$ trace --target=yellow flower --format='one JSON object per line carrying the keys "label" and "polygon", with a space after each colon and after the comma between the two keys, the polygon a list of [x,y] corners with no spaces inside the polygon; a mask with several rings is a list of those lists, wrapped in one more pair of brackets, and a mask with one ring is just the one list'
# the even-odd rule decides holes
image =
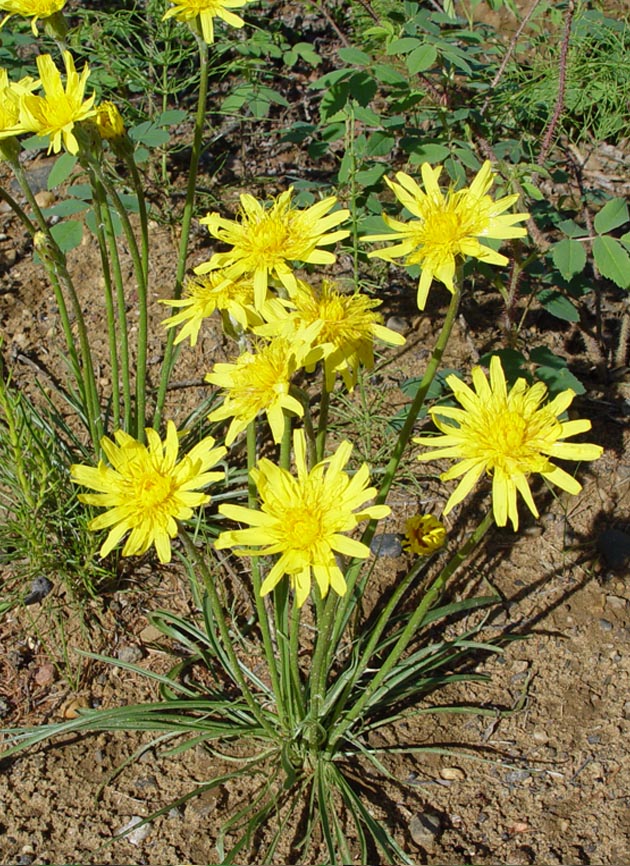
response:
{"label": "yellow flower", "polygon": [[121,430],[114,434],[115,442],[104,436],[101,445],[112,467],[100,461],[97,468],[81,465],[71,466],[72,481],[99,492],[78,495],[80,502],[110,509],[90,521],[89,528],[95,530],[112,527],[100,551],[103,558],[112,551],[126,534],[130,533],[122,552],[123,556],[142,555],[154,544],[161,563],[169,562],[171,558],[171,539],[177,535],[177,521],[187,520],[193,515],[193,509],[210,501],[210,496],[197,490],[222,478],[225,473],[206,471],[218,463],[226,453],[225,447],[214,448],[214,438],[206,437],[178,462],[178,434],[173,422],[169,420],[164,443],[154,429],[146,429],[147,447]]}
{"label": "yellow flower", "polygon": [[111,140],[123,137],[125,134],[125,128],[123,120],[119,110],[113,102],[109,101],[105,101],[96,107],[96,116],[95,120],[97,128],[101,138],[105,140]]}
{"label": "yellow flower", "polygon": [[406,520],[405,529],[405,539],[402,546],[407,552],[422,556],[427,556],[444,545],[446,538],[446,530],[443,524],[432,515],[427,514],[423,515],[416,515]]}
{"label": "yellow flower", "polygon": [[228,10],[245,6],[248,0],[170,0],[175,5],[164,14],[163,20],[173,17],[186,22],[199,18],[201,29],[201,34],[205,42],[209,44],[214,43],[214,17],[219,17],[228,24],[236,28],[241,28],[244,24],[243,18]]}
{"label": "yellow flower", "polygon": [[223,271],[212,271],[206,275],[189,278],[184,288],[184,298],[177,300],[160,301],[173,307],[182,307],[180,312],[165,319],[161,323],[168,329],[182,324],[183,326],[174,341],[176,345],[189,337],[191,347],[196,345],[202,321],[217,310],[232,317],[243,330],[262,322],[261,317],[254,309],[254,300],[253,283],[251,278],[227,279]]}
{"label": "yellow flower", "polygon": [[49,151],[59,152],[63,143],[67,151],[75,155],[78,151],[78,143],[72,131],[75,123],[94,116],[97,110],[93,108],[95,93],[83,102],[89,69],[86,63],[80,76],[76,71],[72,55],[67,50],[63,54],[67,80],[65,90],[60,75],[50,55],[39,55],[36,60],[45,96],[25,95],[22,99],[22,122],[24,129],[40,136],[50,136]]}
{"label": "yellow flower", "polygon": [[230,446],[235,439],[261,411],[265,411],[275,443],[281,442],[284,429],[284,409],[303,417],[303,405],[289,393],[292,375],[302,366],[303,348],[281,338],[276,338],[253,353],[243,352],[234,363],[219,363],[215,365],[213,372],[206,375],[205,380],[226,390],[225,402],[208,416],[210,422],[233,418],[224,441]]}
{"label": "yellow flower", "polygon": [[65,4],[66,0],[0,0],[0,11],[5,11],[9,13],[0,23],[0,29],[13,15],[18,14],[23,16],[32,18],[31,26],[34,37],[38,35],[36,23],[39,18],[46,18],[51,16],[62,10]]}
{"label": "yellow flower", "polygon": [[[325,597],[330,587],[339,595],[344,595],[347,589],[345,579],[336,559],[336,554],[365,559],[371,554],[367,546],[342,534],[352,531],[362,520],[383,518],[391,512],[387,505],[362,506],[376,494],[375,488],[369,486],[369,469],[365,463],[351,476],[343,471],[351,455],[352,445],[347,441],[342,442],[334,454],[308,470],[304,432],[296,429],[293,439],[297,478],[264,457],[251,472],[260,498],[260,511],[227,504],[219,507],[220,513],[236,522],[249,524],[249,528],[222,532],[215,543],[217,549],[234,548],[240,556],[267,556],[279,553],[279,557],[261,586],[261,595],[268,594],[287,573],[295,591],[298,606],[302,606],[310,591],[312,574],[316,580],[321,596]],[[237,549],[244,545],[252,545],[260,549]]]}
{"label": "yellow flower", "polygon": [[[499,356],[492,356],[489,382],[481,368],[475,367],[472,373],[474,391],[455,376],[447,376],[447,381],[462,408],[437,407],[430,410],[435,423],[445,436],[415,438],[415,442],[439,450],[418,456],[420,460],[452,458],[461,460],[441,475],[442,481],[464,476],[450,497],[444,510],[445,515],[467,495],[485,472],[492,475],[492,497],[494,517],[497,525],[504,526],[510,518],[514,529],[518,529],[517,490],[533,514],[539,517],[528,483],[530,474],[538,473],[547,481],[572,494],[577,494],[582,487],[573,476],[551,462],[549,458],[580,461],[598,459],[604,450],[596,444],[570,443],[559,441],[591,429],[590,420],[559,421],[559,416],[566,411],[576,394],[569,388],[542,406],[548,389],[540,381],[529,387],[521,377],[508,392]],[[447,423],[444,418],[454,419],[454,424]]]}
{"label": "yellow flower", "polygon": [[486,160],[470,187],[443,195],[438,184],[441,167],[433,169],[426,163],[422,165],[421,172],[426,192],[422,191],[414,179],[401,171],[396,174],[398,183],[385,179],[400,202],[416,218],[405,223],[383,214],[383,220],[394,233],[365,236],[362,240],[373,241],[398,240],[398,245],[370,252],[367,257],[378,257],[387,261],[404,256],[406,265],[420,265],[421,271],[417,299],[418,309],[423,310],[433,278],[441,281],[453,293],[457,257],[471,256],[490,264],[503,265],[508,263],[508,259],[480,242],[480,238],[506,239],[526,236],[526,228],[514,226],[529,217],[528,213],[502,214],[518,199],[518,195],[510,195],[495,201],[487,194],[494,180],[490,162]]}
{"label": "yellow flower", "polygon": [[196,268],[196,274],[226,267],[228,275],[235,279],[245,274],[253,276],[255,300],[255,308],[260,309],[264,301],[270,276],[276,276],[290,294],[297,289],[297,283],[289,262],[299,262],[315,264],[332,264],[336,257],[331,252],[319,249],[347,237],[350,232],[343,230],[329,233],[331,229],[345,220],[350,212],[344,209],[329,213],[337,201],[333,195],[301,211],[291,206],[292,188],[279,195],[267,209],[250,194],[240,195],[241,209],[237,220],[224,219],[216,212],[208,215],[200,221],[207,226],[211,235],[232,247],[230,251],[213,254],[209,262]]}
{"label": "yellow flower", "polygon": [[24,131],[20,121],[20,100],[23,95],[31,92],[39,86],[40,82],[30,77],[23,78],[18,82],[10,82],[6,69],[0,67],[0,140],[17,135]]}
{"label": "yellow flower", "polygon": [[289,339],[305,329],[311,329],[315,334],[311,350],[304,359],[304,366],[311,369],[322,357],[325,371],[326,389],[332,392],[336,374],[340,373],[347,388],[352,390],[357,381],[358,369],[361,365],[370,370],[374,365],[374,343],[376,339],[392,345],[403,346],[406,338],[382,324],[382,317],[372,310],[381,302],[360,293],[342,294],[334,282],[324,279],[320,290],[316,290],[303,281],[297,280],[297,288],[288,303],[293,309],[284,315],[281,310],[278,317],[255,331],[266,336],[281,334]]}

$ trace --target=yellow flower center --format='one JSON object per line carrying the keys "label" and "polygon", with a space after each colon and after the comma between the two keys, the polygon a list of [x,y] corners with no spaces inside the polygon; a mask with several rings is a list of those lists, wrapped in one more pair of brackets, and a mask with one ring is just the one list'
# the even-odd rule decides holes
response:
{"label": "yellow flower center", "polygon": [[499,468],[509,475],[516,470],[531,473],[543,471],[548,462],[547,457],[539,452],[542,444],[540,434],[544,431],[544,439],[546,443],[555,440],[554,432],[560,433],[561,426],[557,420],[543,411],[537,413],[538,417],[527,417],[522,408],[518,409],[511,409],[506,406],[500,411],[483,412],[478,424],[472,425],[476,428],[470,431],[471,440],[477,443],[476,452],[485,459],[489,470]]}
{"label": "yellow flower center", "polygon": [[469,234],[468,227],[457,212],[447,202],[445,209],[432,211],[428,220],[421,222],[414,234],[414,243],[421,248],[426,247],[441,256],[443,250],[449,253],[456,253],[460,242]]}
{"label": "yellow flower center", "polygon": [[173,478],[169,475],[164,476],[159,474],[153,469],[140,476],[135,483],[134,497],[139,504],[144,513],[159,511],[170,499],[175,489],[175,483]]}
{"label": "yellow flower center", "polygon": [[289,547],[295,550],[308,550],[323,537],[321,507],[313,510],[303,504],[295,509],[292,509],[286,513],[286,537]]}

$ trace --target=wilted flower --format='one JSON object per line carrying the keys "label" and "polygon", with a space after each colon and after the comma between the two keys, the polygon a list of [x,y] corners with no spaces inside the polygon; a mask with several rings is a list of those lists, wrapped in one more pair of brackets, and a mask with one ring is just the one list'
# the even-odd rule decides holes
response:
{"label": "wilted flower", "polygon": [[503,265],[508,263],[508,259],[479,241],[484,238],[506,239],[526,236],[526,229],[514,225],[530,217],[528,213],[502,214],[518,199],[518,195],[510,195],[495,201],[487,194],[494,180],[490,162],[486,160],[470,187],[443,195],[438,184],[441,167],[434,169],[426,163],[422,164],[421,171],[426,192],[422,191],[414,179],[404,172],[398,172],[396,176],[398,183],[386,180],[398,199],[415,218],[405,223],[383,214],[383,219],[392,232],[367,236],[362,240],[373,241],[399,241],[398,245],[370,252],[367,257],[377,257],[388,261],[405,256],[405,265],[419,265],[421,269],[417,298],[418,309],[423,310],[433,278],[441,281],[453,293],[457,257],[471,256],[490,264]]}
{"label": "wilted flower", "polygon": [[[485,472],[492,476],[492,500],[495,520],[498,526],[504,526],[510,519],[514,529],[518,529],[517,490],[533,514],[539,516],[527,481],[531,474],[540,474],[547,481],[572,494],[577,494],[582,488],[575,478],[550,461],[550,457],[578,461],[598,459],[604,450],[596,444],[568,443],[560,441],[591,429],[590,420],[559,421],[559,416],[566,411],[576,394],[569,388],[543,406],[548,388],[540,381],[529,387],[524,378],[519,378],[509,392],[499,356],[492,356],[489,381],[480,367],[474,368],[472,374],[474,391],[453,374],[446,380],[461,408],[439,406],[430,410],[435,424],[444,436],[414,438],[416,443],[438,450],[418,456],[421,461],[443,458],[453,458],[461,461],[440,476],[445,481],[464,476],[451,495],[444,510],[445,515],[466,496]],[[454,423],[446,423],[445,418],[452,419]]]}
{"label": "wilted flower", "polygon": [[446,530],[444,524],[430,514],[412,516],[406,520],[405,529],[405,538],[402,546],[407,552],[421,556],[426,556],[443,546],[446,540]]}
{"label": "wilted flower", "polygon": [[308,470],[304,432],[296,429],[293,439],[297,478],[264,457],[250,473],[260,496],[260,510],[226,504],[219,507],[220,513],[236,522],[249,524],[249,528],[222,532],[215,543],[218,549],[233,548],[240,556],[265,556],[281,554],[262,584],[261,595],[268,594],[287,573],[296,594],[296,602],[300,607],[308,597],[313,576],[323,598],[331,587],[339,595],[344,595],[347,588],[344,576],[336,560],[336,554],[365,559],[371,553],[366,545],[345,535],[365,519],[380,519],[391,513],[387,505],[364,506],[376,493],[375,488],[369,486],[369,469],[365,463],[351,476],[343,470],[351,455],[352,444],[343,441],[334,454]]}
{"label": "wilted flower", "polygon": [[95,122],[101,138],[105,140],[113,140],[125,136],[125,128],[123,119],[117,106],[112,101],[106,101],[96,106],[96,115]]}

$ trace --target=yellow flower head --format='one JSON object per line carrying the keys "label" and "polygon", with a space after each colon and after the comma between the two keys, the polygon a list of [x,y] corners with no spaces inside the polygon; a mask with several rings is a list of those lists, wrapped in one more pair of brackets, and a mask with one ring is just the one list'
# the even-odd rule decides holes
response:
{"label": "yellow flower head", "polygon": [[86,63],[80,76],[76,71],[72,55],[67,50],[63,54],[67,80],[65,90],[58,70],[50,55],[39,55],[36,60],[45,96],[25,95],[22,99],[22,122],[24,129],[40,136],[50,136],[49,151],[59,152],[63,143],[67,151],[75,155],[78,151],[78,143],[72,131],[75,123],[94,116],[97,110],[93,108],[95,93],[83,102],[89,69]]}
{"label": "yellow flower head", "polygon": [[40,82],[30,77],[26,77],[17,82],[10,82],[6,69],[0,67],[0,140],[17,135],[24,131],[20,121],[20,100],[23,95],[31,92],[39,86]]}
{"label": "yellow flower head", "polygon": [[444,525],[431,514],[417,515],[407,519],[405,527],[405,539],[402,546],[407,552],[421,556],[427,556],[444,545],[446,540],[446,530]]}
{"label": "yellow flower head", "polygon": [[323,280],[320,290],[316,290],[298,279],[298,285],[289,302],[292,310],[256,330],[266,336],[281,334],[289,339],[308,328],[315,334],[310,351],[305,358],[304,367],[311,368],[323,357],[327,390],[332,391],[337,372],[341,375],[347,388],[352,391],[357,379],[359,365],[371,370],[374,365],[374,343],[376,339],[392,345],[403,346],[406,338],[382,324],[382,317],[372,310],[381,303],[361,293],[343,294],[333,281]]}
{"label": "yellow flower head", "polygon": [[213,271],[205,275],[189,278],[184,288],[184,298],[177,300],[161,301],[169,306],[182,308],[180,312],[165,319],[162,323],[167,329],[183,325],[175,340],[175,345],[190,337],[190,346],[196,346],[202,322],[216,310],[231,316],[243,330],[261,323],[261,317],[254,309],[254,293],[252,278],[245,277],[234,280],[227,278],[223,271]]}
{"label": "yellow flower head", "polygon": [[[418,456],[420,460],[452,458],[461,460],[441,475],[442,481],[464,476],[451,495],[444,510],[445,515],[470,492],[480,477],[486,472],[492,475],[492,497],[494,517],[498,526],[505,526],[510,519],[514,529],[518,529],[517,490],[530,510],[538,518],[538,513],[529,488],[528,477],[534,473],[542,475],[545,480],[572,494],[577,494],[582,487],[573,476],[551,462],[549,458],[580,461],[598,459],[604,450],[596,444],[568,443],[560,441],[591,429],[590,420],[558,421],[576,395],[570,388],[542,406],[548,389],[540,381],[529,387],[521,377],[508,392],[499,356],[492,356],[489,381],[480,367],[474,368],[472,374],[474,391],[455,376],[447,376],[447,381],[462,408],[438,407],[431,410],[435,424],[444,435],[436,437],[419,437],[413,441],[439,450]],[[447,423],[444,418],[453,419],[453,424]]]}
{"label": "yellow flower head", "polygon": [[421,271],[417,299],[418,308],[423,311],[433,278],[445,284],[451,293],[455,291],[453,281],[458,257],[471,256],[490,264],[503,265],[508,263],[508,259],[480,242],[480,238],[506,239],[526,236],[526,228],[514,226],[529,217],[528,213],[506,214],[502,213],[516,202],[518,195],[510,195],[495,201],[487,194],[494,180],[490,162],[486,160],[470,187],[443,195],[438,184],[441,168],[432,169],[426,162],[420,169],[426,192],[421,189],[413,178],[401,171],[396,174],[398,183],[385,179],[400,202],[416,218],[405,223],[383,214],[383,219],[393,233],[365,236],[364,241],[400,241],[397,245],[370,252],[367,257],[378,257],[387,261],[404,256],[406,265],[420,265]]}
{"label": "yellow flower head", "polygon": [[284,409],[303,417],[303,405],[289,393],[292,375],[302,366],[303,348],[282,338],[276,338],[253,353],[243,352],[234,363],[219,363],[215,365],[213,372],[206,375],[205,380],[226,390],[224,403],[207,417],[212,422],[232,418],[225,440],[227,446],[231,445],[235,439],[261,411],[265,410],[275,443],[281,442],[284,429]]}
{"label": "yellow flower head", "polygon": [[214,17],[219,17],[228,24],[236,28],[241,28],[244,24],[243,18],[228,10],[245,6],[248,0],[170,0],[174,5],[163,15],[163,20],[172,17],[185,22],[189,22],[198,17],[202,36],[205,42],[209,44],[214,43]]}
{"label": "yellow flower head", "polygon": [[329,213],[337,201],[333,195],[301,211],[291,206],[292,188],[279,195],[267,208],[248,193],[240,195],[241,209],[237,220],[224,219],[217,213],[210,213],[200,221],[207,226],[211,235],[232,247],[230,251],[214,254],[208,263],[197,268],[197,274],[224,267],[233,279],[246,274],[253,276],[256,309],[260,309],[266,296],[269,275],[277,277],[290,294],[297,289],[297,282],[289,262],[299,262],[317,264],[329,264],[335,261],[335,254],[318,248],[332,244],[348,236],[349,232],[344,230],[329,231],[349,217],[349,211],[344,209]]}
{"label": "yellow flower head", "polygon": [[32,18],[31,26],[34,37],[38,35],[36,24],[38,19],[50,17],[63,9],[67,0],[0,0],[0,11],[5,11],[9,13],[0,23],[0,29],[9,19],[9,18],[16,14]]}
{"label": "yellow flower head", "polygon": [[[296,429],[293,439],[297,477],[263,457],[251,472],[260,500],[260,511],[227,504],[219,507],[220,513],[237,522],[249,524],[249,528],[223,532],[215,542],[217,549],[236,548],[237,555],[248,556],[280,555],[261,586],[261,595],[268,594],[287,573],[295,591],[298,606],[302,605],[310,592],[312,575],[316,580],[321,596],[325,597],[330,587],[339,595],[345,594],[347,588],[344,576],[336,561],[336,554],[365,559],[371,554],[367,546],[345,535],[365,519],[381,519],[390,513],[389,507],[384,505],[363,506],[376,494],[375,488],[369,486],[369,469],[365,463],[351,477],[343,470],[351,455],[352,445],[347,441],[342,442],[334,454],[308,470],[304,432]],[[247,549],[249,545],[259,549]]]}
{"label": "yellow flower head", "polygon": [[113,140],[121,138],[125,135],[125,128],[123,119],[117,106],[112,101],[106,101],[96,106],[96,115],[95,122],[101,138],[105,140]]}
{"label": "yellow flower head", "polygon": [[206,437],[178,462],[178,434],[173,422],[169,420],[164,443],[154,429],[146,429],[147,447],[122,431],[114,433],[115,443],[105,436],[100,443],[111,465],[100,462],[97,468],[81,465],[72,465],[71,472],[72,481],[99,492],[78,495],[80,502],[110,509],[90,521],[89,528],[95,530],[112,527],[100,551],[103,557],[112,551],[126,534],[130,533],[122,552],[123,556],[142,555],[154,544],[161,563],[169,562],[171,558],[171,539],[177,535],[177,520],[187,520],[193,515],[193,509],[210,501],[210,496],[199,492],[200,488],[223,478],[224,473],[207,471],[220,461],[227,451],[224,447],[214,448],[214,438]]}

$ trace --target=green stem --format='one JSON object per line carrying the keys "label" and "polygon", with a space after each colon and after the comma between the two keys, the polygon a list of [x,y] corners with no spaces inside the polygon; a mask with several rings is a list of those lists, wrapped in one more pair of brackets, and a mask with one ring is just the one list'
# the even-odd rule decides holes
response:
{"label": "green stem", "polygon": [[[455,283],[455,291],[452,296],[446,316],[428,365],[401,430],[389,461],[385,469],[383,480],[374,502],[381,504],[385,502],[404,451],[410,439],[418,415],[424,404],[426,396],[438,370],[456,318],[460,298],[461,272]],[[355,602],[355,588],[364,560],[355,560],[350,563],[346,576],[348,589],[343,599],[329,648],[329,658],[346,626]],[[371,520],[364,530],[361,540],[365,545],[369,546],[376,530],[377,520]]]}
{"label": "green stem", "polygon": [[318,423],[316,438],[316,457],[318,463],[324,458],[329,411],[330,395],[326,386],[326,375],[324,366],[322,366],[322,390]]}
{"label": "green stem", "polygon": [[450,577],[469,556],[493,524],[493,514],[491,509],[468,539],[446,565],[424,595],[422,600],[409,619],[394,646],[372,679],[367,683],[358,700],[342,716],[331,732],[328,745],[329,753],[333,753],[335,744],[361,715],[371,702],[374,696],[402,655],[410,642],[417,634],[427,614],[438,599]]}
{"label": "green stem", "polygon": [[143,270],[145,277],[145,281],[148,285],[149,251],[148,216],[144,190],[133,155],[131,150],[125,148],[123,155],[131,176],[134,189],[136,193],[138,201],[141,236],[141,257]]}
{"label": "green stem", "polygon": [[195,562],[201,573],[211,606],[214,617],[218,625],[224,649],[229,660],[230,666],[229,674],[240,689],[245,700],[256,719],[270,736],[275,739],[277,735],[273,726],[252,693],[241,669],[240,663],[236,655],[222,607],[211,575],[204,560],[188,535],[185,529],[180,525],[179,534],[190,560]]}
{"label": "green stem", "polygon": [[107,176],[102,170],[97,160],[92,160],[90,164],[105,189],[119,216],[132,259],[136,278],[138,297],[138,332],[136,366],[136,402],[135,435],[139,441],[143,441],[146,417],[146,384],[148,329],[148,295],[147,276],[144,263],[139,251],[134,231],[131,225],[127,211],[116,190]]}
{"label": "green stem", "polygon": [[331,589],[323,607],[323,615],[317,619],[317,639],[311,669],[310,679],[311,683],[310,706],[310,715],[313,722],[318,723],[324,701],[328,664],[326,663],[327,651],[338,605],[338,595]]}
{"label": "green stem", "polygon": [[[208,84],[208,46],[202,38],[197,37],[200,65],[200,81],[197,108],[194,128],[186,198],[182,219],[180,241],[174,295],[174,299],[180,299],[186,267],[186,262],[191,223],[195,198],[197,171],[202,149],[203,130],[205,125]],[[156,403],[154,418],[154,426],[159,426],[164,406],[168,385],[175,359],[174,354],[175,329],[170,329],[168,333]]]}
{"label": "green stem", "polygon": [[[89,431],[95,453],[99,453],[103,429],[93,361],[84,318],[79,299],[66,266],[65,256],[54,239],[32,191],[20,162],[16,159],[9,162],[26,199],[34,214],[36,223],[46,242],[45,247],[41,245],[37,248],[50,276],[75,377],[81,395]],[[76,324],[79,338],[80,356],[77,351],[62,286],[68,294]],[[35,228],[29,220],[26,224],[27,228]]]}
{"label": "green stem", "polygon": [[[286,709],[282,696],[280,677],[278,673],[276,656],[273,645],[267,612],[260,591],[262,583],[259,558],[254,556],[252,560],[252,579],[256,611],[263,641],[263,647],[275,697],[277,710],[281,725],[286,728]],[[256,441],[256,423],[254,419],[248,426],[246,435],[247,447],[248,475],[248,507],[253,510],[258,507],[257,489],[251,475],[251,470],[257,462]]]}

